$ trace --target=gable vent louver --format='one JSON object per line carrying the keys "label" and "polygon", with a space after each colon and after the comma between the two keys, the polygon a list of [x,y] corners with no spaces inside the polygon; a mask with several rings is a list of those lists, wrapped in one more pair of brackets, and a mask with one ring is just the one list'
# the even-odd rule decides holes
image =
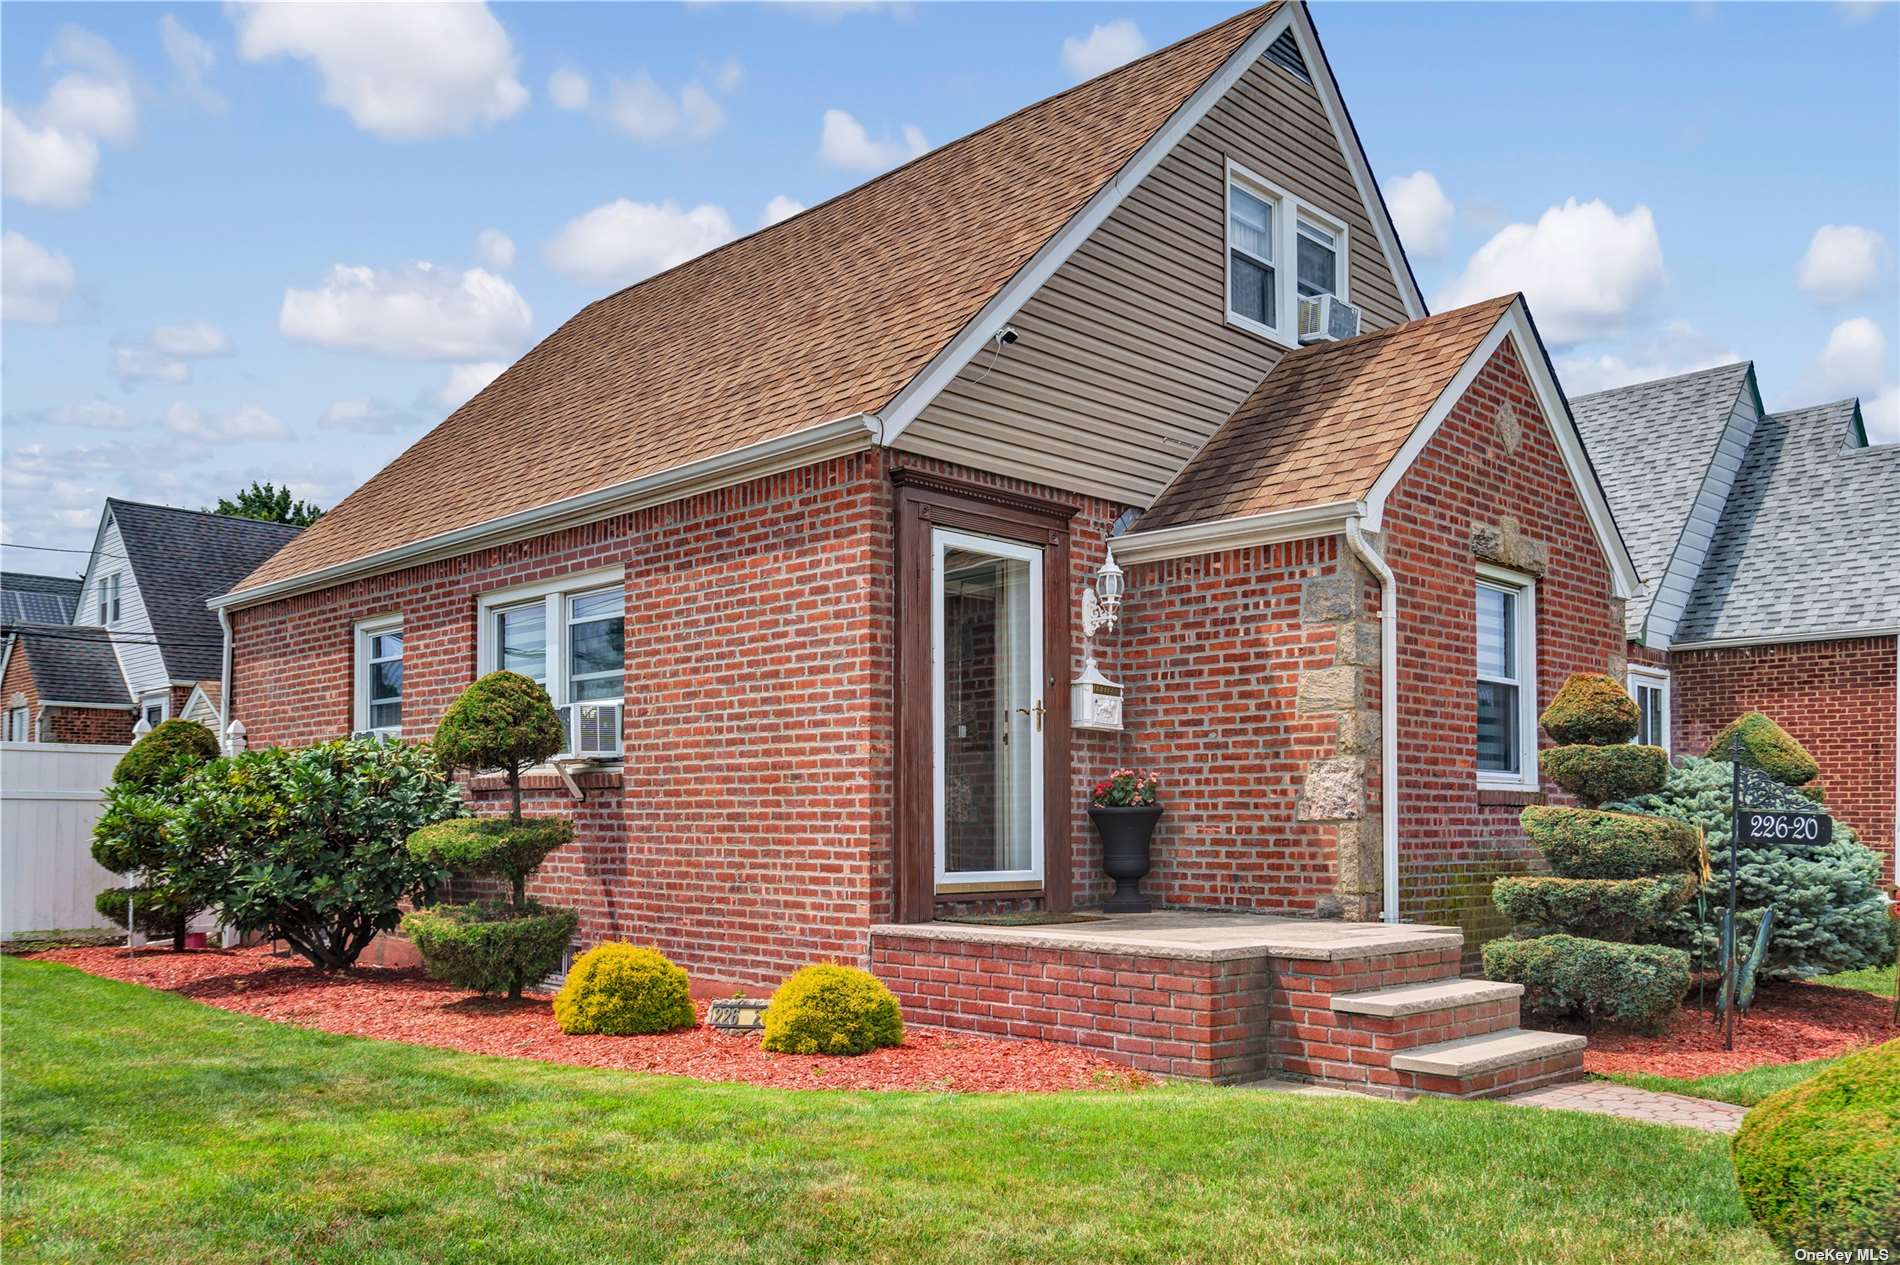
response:
{"label": "gable vent louver", "polygon": [[1310,84],[1312,80],[1292,31],[1288,28],[1267,49],[1265,55],[1301,80]]}

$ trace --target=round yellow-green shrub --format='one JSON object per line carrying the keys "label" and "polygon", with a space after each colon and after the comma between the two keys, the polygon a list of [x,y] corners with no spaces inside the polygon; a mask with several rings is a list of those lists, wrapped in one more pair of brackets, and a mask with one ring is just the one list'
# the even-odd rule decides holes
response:
{"label": "round yellow-green shrub", "polygon": [[1711,759],[1728,761],[1735,752],[1735,738],[1740,737],[1740,760],[1744,765],[1756,768],[1785,785],[1800,786],[1813,780],[1819,774],[1819,766],[1811,754],[1783,728],[1762,712],[1746,712],[1720,731],[1711,742],[1706,755]]}
{"label": "round yellow-green shrub", "polygon": [[860,1055],[876,1048],[900,1045],[904,1036],[900,1008],[890,989],[868,972],[839,964],[814,964],[791,975],[772,996],[764,1017],[763,1048],[768,1051],[803,1054]]}
{"label": "round yellow-green shrub", "polygon": [[643,1035],[694,1026],[696,1020],[687,973],[654,948],[636,946],[622,942],[606,942],[583,954],[572,964],[565,983],[552,1004],[558,1026],[567,1034]]}
{"label": "round yellow-green shrub", "polygon": [[1540,724],[1558,744],[1610,745],[1626,742],[1638,733],[1641,712],[1622,684],[1609,676],[1597,673],[1577,673],[1569,677],[1540,718]]}
{"label": "round yellow-green shrub", "polygon": [[1892,1041],[1846,1058],[1812,1078],[1766,1098],[1748,1112],[1731,1146],[1739,1191],[1754,1218],[1785,1248],[1882,1249],[1900,1248],[1900,1041]]}

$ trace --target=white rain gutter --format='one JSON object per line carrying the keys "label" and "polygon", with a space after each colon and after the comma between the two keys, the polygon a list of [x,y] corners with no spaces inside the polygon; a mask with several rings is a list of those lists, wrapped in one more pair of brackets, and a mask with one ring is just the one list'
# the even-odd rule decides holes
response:
{"label": "white rain gutter", "polygon": [[230,721],[231,690],[233,670],[233,632],[228,609],[219,605],[216,612],[223,632],[223,645],[221,655],[221,666],[218,735],[219,750],[225,754],[230,754],[228,728]]}
{"label": "white rain gutter", "polygon": [[1382,920],[1390,924],[1399,922],[1398,768],[1397,747],[1397,594],[1394,573],[1361,532],[1361,519],[1355,516],[1345,521],[1344,536],[1353,553],[1380,580],[1380,670],[1382,857]]}

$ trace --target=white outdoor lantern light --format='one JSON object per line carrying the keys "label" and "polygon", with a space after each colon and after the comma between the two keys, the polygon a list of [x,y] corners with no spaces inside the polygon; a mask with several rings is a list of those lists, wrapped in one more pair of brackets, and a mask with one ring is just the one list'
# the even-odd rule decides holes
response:
{"label": "white outdoor lantern light", "polygon": [[1085,590],[1083,601],[1083,630],[1086,637],[1092,637],[1101,629],[1114,627],[1118,620],[1125,584],[1124,574],[1116,563],[1110,550],[1096,575],[1096,584]]}
{"label": "white outdoor lantern light", "polygon": [[[1090,645],[1081,675],[1072,683],[1071,720],[1076,729],[1117,731],[1122,728],[1123,689],[1099,670]],[[1114,627],[1118,621],[1125,583],[1124,575],[1110,551],[1096,574],[1094,585],[1085,589],[1083,597],[1082,621],[1085,638],[1092,639],[1101,629]]]}

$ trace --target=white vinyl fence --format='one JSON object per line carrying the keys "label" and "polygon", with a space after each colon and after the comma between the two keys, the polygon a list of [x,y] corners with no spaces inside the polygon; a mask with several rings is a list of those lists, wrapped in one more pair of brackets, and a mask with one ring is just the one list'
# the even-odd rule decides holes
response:
{"label": "white vinyl fence", "polygon": [[113,767],[128,748],[114,745],[35,743],[0,743],[0,938],[26,932],[106,926],[93,906],[96,894],[123,881],[91,860],[91,830],[102,809],[103,789],[110,781]]}

